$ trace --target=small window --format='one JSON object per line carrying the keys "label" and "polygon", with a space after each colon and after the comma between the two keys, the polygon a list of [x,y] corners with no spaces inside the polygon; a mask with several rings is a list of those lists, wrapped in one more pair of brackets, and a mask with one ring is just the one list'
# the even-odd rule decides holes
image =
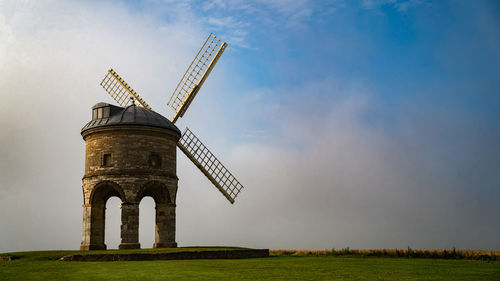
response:
{"label": "small window", "polygon": [[110,167],[112,165],[111,162],[111,154],[105,154],[103,155],[103,159],[102,166],[105,167]]}
{"label": "small window", "polygon": [[97,111],[97,118],[100,119],[103,117],[103,111],[102,113],[103,109],[102,108],[98,108]]}
{"label": "small window", "polygon": [[110,108],[111,107],[107,106],[103,108],[103,118],[109,118],[110,114]]}
{"label": "small window", "polygon": [[154,153],[151,153],[149,159],[149,166],[152,168],[161,168],[161,158],[158,154]]}
{"label": "small window", "polygon": [[93,109],[93,112],[92,119],[95,120],[97,119],[97,109]]}

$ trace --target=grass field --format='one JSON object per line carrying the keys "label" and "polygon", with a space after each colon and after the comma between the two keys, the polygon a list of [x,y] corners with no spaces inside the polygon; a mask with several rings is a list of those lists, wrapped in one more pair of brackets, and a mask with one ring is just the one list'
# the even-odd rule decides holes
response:
{"label": "grass field", "polygon": [[[11,253],[21,258],[16,260],[0,262],[0,280],[193,280],[197,279],[210,280],[500,280],[500,261],[400,258],[345,256],[274,256],[267,258],[232,260],[180,260],[158,261],[114,262],[68,262],[56,261],[59,257],[75,253],[82,254],[78,251],[41,251],[37,252],[29,252]],[[229,248],[180,248],[176,249],[162,249],[128,250],[128,252],[149,252],[191,250],[212,250]],[[102,251],[106,253],[112,253],[115,251]],[[86,252],[96,254],[98,251]]]}
{"label": "grass field", "polygon": [[320,250],[271,250],[269,254],[276,256],[347,256],[370,257],[399,257],[416,258],[461,259],[492,261],[500,260],[500,251],[496,250],[458,250],[454,248],[450,249],[434,249],[430,250],[426,249],[412,249],[409,247],[406,249],[353,249],[346,248],[342,249]]}

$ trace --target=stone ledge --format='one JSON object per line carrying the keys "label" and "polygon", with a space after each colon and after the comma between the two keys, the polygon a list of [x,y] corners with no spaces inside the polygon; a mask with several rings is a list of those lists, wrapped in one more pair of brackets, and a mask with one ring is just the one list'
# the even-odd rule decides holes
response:
{"label": "stone ledge", "polygon": [[21,257],[13,256],[0,256],[0,261],[10,261],[15,260],[20,258]]}
{"label": "stone ledge", "polygon": [[145,253],[123,254],[100,254],[78,255],[71,255],[60,258],[59,261],[140,261],[163,260],[177,260],[200,259],[235,259],[256,258],[269,257],[269,249],[250,249],[248,250],[231,250],[209,251],[189,251],[181,252],[159,253]]}

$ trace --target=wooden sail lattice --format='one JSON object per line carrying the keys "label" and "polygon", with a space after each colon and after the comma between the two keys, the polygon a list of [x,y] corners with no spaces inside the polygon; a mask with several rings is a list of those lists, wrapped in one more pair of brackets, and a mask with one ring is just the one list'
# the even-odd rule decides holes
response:
{"label": "wooden sail lattice", "polygon": [[[227,44],[219,39],[213,34],[210,34],[179,82],[170,99],[167,105],[176,111],[171,121],[175,123],[178,118],[182,117],[227,46]],[[183,152],[233,205],[236,198],[243,187],[239,181],[229,171],[187,127],[178,142],[177,145]],[[152,109],[113,69],[109,69],[108,72],[100,84],[108,93],[121,107],[127,107],[133,100],[139,105],[152,111]]]}
{"label": "wooden sail lattice", "polygon": [[173,93],[167,105],[176,111],[171,121],[175,123],[178,118],[183,116],[188,107],[195,96],[210,73],[219,58],[228,44],[219,39],[213,34],[211,33],[197,54],[181,79]]}
{"label": "wooden sail lattice", "polygon": [[131,97],[141,106],[150,110],[152,110],[152,108],[129,86],[113,69],[109,69],[107,74],[104,78],[100,84],[108,93],[120,106],[125,107],[131,103]]}
{"label": "wooden sail lattice", "polygon": [[240,183],[210,151],[187,127],[177,145],[185,154],[200,170],[217,188],[231,203],[233,203],[238,194],[244,187]]}

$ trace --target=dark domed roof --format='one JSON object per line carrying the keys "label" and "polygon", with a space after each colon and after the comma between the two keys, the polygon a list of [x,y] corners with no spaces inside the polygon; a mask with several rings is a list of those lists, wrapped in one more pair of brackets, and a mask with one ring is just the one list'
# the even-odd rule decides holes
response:
{"label": "dark domed roof", "polygon": [[163,116],[155,112],[133,104],[124,108],[101,102],[95,105],[92,109],[92,120],[89,122],[82,128],[81,133],[93,128],[110,126],[131,125],[145,126],[169,129],[181,135],[180,130],[169,120]]}

